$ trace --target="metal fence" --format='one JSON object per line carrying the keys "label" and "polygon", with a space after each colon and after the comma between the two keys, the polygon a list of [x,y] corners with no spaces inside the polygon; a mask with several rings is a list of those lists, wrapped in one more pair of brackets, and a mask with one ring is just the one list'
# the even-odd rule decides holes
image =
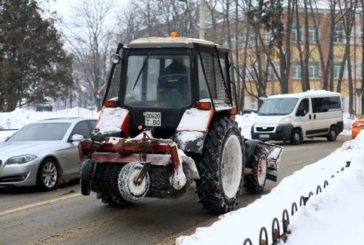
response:
{"label": "metal fence", "polygon": [[[268,232],[266,227],[261,227],[259,235],[259,245],[267,245],[269,244],[276,245],[281,242],[286,243],[288,236],[291,232],[289,229],[290,219],[290,215],[293,216],[297,212],[298,212],[300,207],[305,206],[308,201],[314,194],[311,190],[307,196],[301,195],[299,202],[299,207],[296,202],[293,202],[291,206],[291,214],[285,209],[283,209],[281,223],[278,218],[274,218],[272,222],[271,230],[271,234],[269,239]],[[323,185],[317,185],[316,190],[316,195],[320,194],[329,184],[328,180],[324,180]],[[347,161],[345,166],[336,172],[338,173],[342,172],[346,168],[350,167],[351,161]],[[246,238],[243,243],[243,245],[253,245],[251,238]],[[336,176],[332,174],[331,179]],[[271,237],[271,243],[268,242]],[[280,229],[282,226],[282,230]]]}

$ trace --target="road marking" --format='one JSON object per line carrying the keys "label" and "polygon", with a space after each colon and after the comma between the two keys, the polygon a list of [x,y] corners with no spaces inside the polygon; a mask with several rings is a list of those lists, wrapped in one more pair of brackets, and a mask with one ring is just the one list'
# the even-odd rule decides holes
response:
{"label": "road marking", "polygon": [[81,194],[79,193],[75,193],[73,194],[69,194],[65,196],[60,197],[44,201],[30,204],[16,208],[7,210],[2,212],[0,212],[0,217],[4,216],[17,212],[23,211],[28,209],[35,208],[47,205],[56,203],[60,201],[62,201],[76,197],[81,196]]}

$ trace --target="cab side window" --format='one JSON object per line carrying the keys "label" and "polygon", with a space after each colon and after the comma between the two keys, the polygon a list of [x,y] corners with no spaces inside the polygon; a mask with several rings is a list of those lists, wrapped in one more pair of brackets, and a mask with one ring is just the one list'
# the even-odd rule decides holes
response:
{"label": "cab side window", "polygon": [[307,99],[302,99],[298,107],[297,111],[296,116],[303,116],[307,115],[307,114],[309,111],[309,99],[305,98]]}
{"label": "cab side window", "polygon": [[72,135],[77,134],[82,135],[86,140],[86,138],[90,138],[91,136],[89,127],[86,121],[82,121],[84,122],[79,122],[75,127],[71,135],[72,138]]}

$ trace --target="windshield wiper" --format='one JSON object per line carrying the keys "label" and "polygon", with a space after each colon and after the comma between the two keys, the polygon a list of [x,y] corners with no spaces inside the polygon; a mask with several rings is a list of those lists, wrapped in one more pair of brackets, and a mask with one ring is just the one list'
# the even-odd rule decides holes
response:
{"label": "windshield wiper", "polygon": [[149,58],[149,54],[144,61],[142,66],[134,83],[132,91],[133,90],[134,90],[140,77],[142,73]]}

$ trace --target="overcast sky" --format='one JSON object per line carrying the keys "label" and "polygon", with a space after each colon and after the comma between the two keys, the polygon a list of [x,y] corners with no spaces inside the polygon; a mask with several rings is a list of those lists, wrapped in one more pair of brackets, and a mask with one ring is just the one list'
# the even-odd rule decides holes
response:
{"label": "overcast sky", "polygon": [[[39,3],[40,1],[40,6],[47,12],[49,12],[45,14],[53,13],[51,12],[56,12],[58,17],[60,18],[63,23],[63,24],[67,24],[73,16],[75,16],[74,10],[77,6],[81,6],[83,1],[61,0],[38,0]],[[115,16],[117,11],[121,11],[126,8],[130,0],[104,0],[106,1],[112,1],[113,3],[113,8],[112,15]]]}

